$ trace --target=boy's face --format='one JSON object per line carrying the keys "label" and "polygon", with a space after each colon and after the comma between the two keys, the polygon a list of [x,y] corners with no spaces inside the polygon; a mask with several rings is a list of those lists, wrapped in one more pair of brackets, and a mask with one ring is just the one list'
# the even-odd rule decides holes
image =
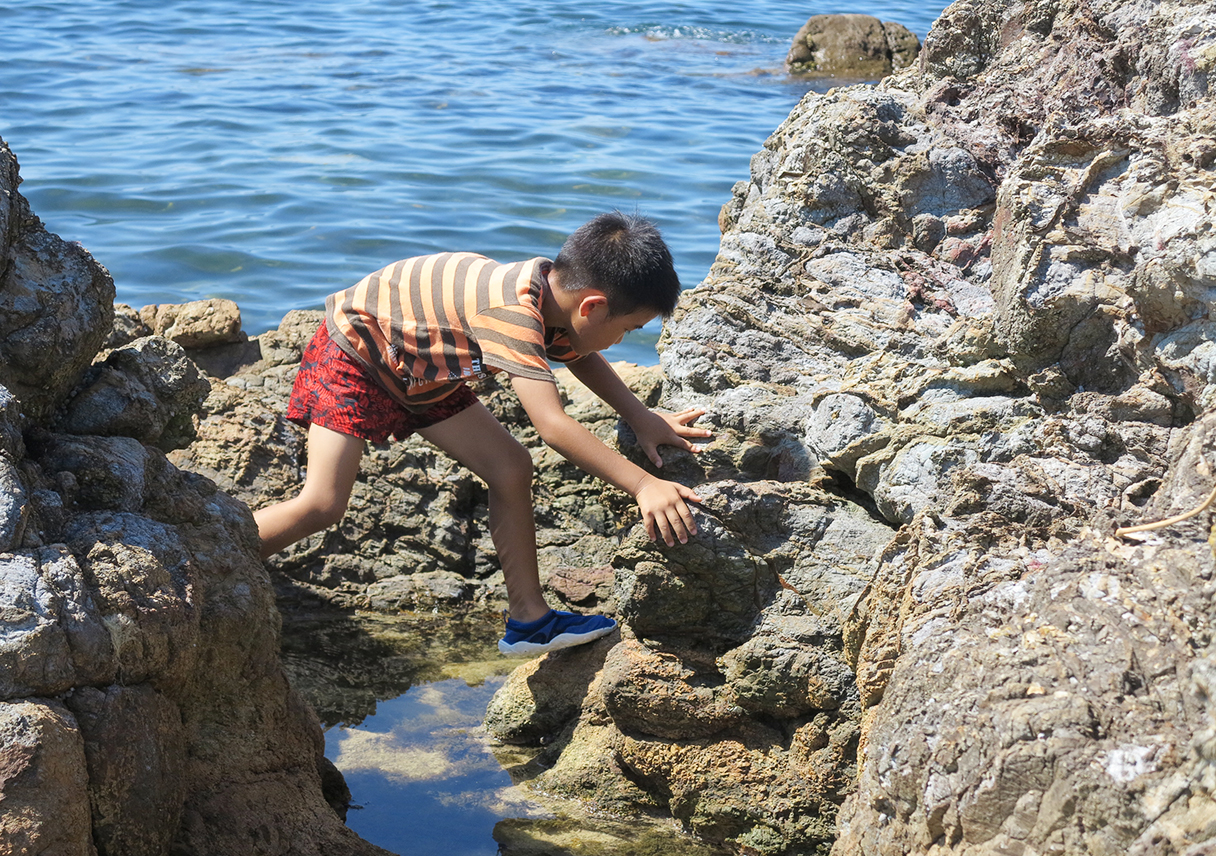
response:
{"label": "boy's face", "polygon": [[626,315],[612,315],[605,298],[586,300],[581,304],[575,322],[567,331],[574,351],[583,356],[603,350],[621,342],[625,334],[642,327],[659,315],[647,307]]}

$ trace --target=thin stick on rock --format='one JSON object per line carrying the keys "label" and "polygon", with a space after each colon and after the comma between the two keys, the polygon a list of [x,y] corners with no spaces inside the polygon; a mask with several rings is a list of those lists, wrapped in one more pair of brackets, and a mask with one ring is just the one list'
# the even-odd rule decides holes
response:
{"label": "thin stick on rock", "polygon": [[1157,522],[1128,527],[1122,527],[1115,530],[1115,537],[1123,537],[1129,534],[1165,528],[1193,517],[1208,509],[1216,500],[1216,489],[1215,487],[1203,503],[1189,511]]}

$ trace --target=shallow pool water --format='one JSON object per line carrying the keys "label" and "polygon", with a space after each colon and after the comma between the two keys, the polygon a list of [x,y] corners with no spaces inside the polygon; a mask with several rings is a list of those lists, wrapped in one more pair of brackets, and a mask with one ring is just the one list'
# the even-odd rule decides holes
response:
{"label": "shallow pool water", "polygon": [[352,797],[346,823],[367,840],[396,853],[412,856],[639,856],[724,856],[725,852],[685,836],[674,823],[646,819],[591,817],[579,805],[540,799],[524,786],[534,771],[529,750],[498,744],[482,727],[489,700],[520,661],[501,657],[497,652],[498,618],[490,615],[452,619],[429,613],[394,616],[346,613],[285,615],[283,641],[284,662],[292,681],[316,709],[325,729],[326,755],[344,775]]}

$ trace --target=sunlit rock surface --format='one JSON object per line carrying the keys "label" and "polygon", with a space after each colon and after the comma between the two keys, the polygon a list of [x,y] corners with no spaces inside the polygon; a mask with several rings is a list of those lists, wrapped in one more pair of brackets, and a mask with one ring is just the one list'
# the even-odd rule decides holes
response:
{"label": "sunlit rock surface", "polygon": [[[1211,3],[1083,2],[959,2],[948,9],[925,40],[919,67],[870,86],[808,96],[770,139],[722,212],[723,246],[710,277],[685,300],[662,342],[669,406],[706,406],[720,426],[764,440],[785,467],[801,451],[811,483],[829,476],[897,529],[847,609],[841,644],[860,707],[857,776],[823,845],[839,853],[1173,853],[1213,839],[1210,691],[1213,558],[1206,515],[1148,535],[1144,544],[1111,537],[1113,528],[1197,507],[1213,486],[1210,413],[1216,388],[1208,357],[1215,258],[1216,116],[1208,81],[1216,63],[1216,7]],[[808,852],[813,846],[774,802],[769,815],[739,824],[773,829],[761,852]],[[630,767],[624,773],[659,770],[652,792],[674,791],[677,766]],[[769,751],[792,747],[800,720],[792,719]],[[713,661],[728,688],[738,654]],[[823,765],[805,765],[796,776],[823,776]]]}
{"label": "sunlit rock surface", "polygon": [[857,14],[822,14],[811,16],[795,35],[786,60],[787,69],[793,74],[810,74],[839,77],[850,80],[875,80],[912,64],[920,48],[916,35],[899,23],[882,21],[869,15]]}

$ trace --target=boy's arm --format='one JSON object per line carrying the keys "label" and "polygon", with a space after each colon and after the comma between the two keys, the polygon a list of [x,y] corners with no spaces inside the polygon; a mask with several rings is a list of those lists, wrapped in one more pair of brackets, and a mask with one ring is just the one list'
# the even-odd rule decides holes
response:
{"label": "boy's arm", "polygon": [[598,351],[569,364],[568,368],[580,381],[625,419],[634,431],[643,450],[655,466],[661,467],[663,462],[657,451],[658,445],[669,445],[692,452],[700,451],[688,439],[712,437],[712,431],[689,424],[704,414],[703,410],[691,408],[675,414],[658,413],[647,408],[633,393]]}
{"label": "boy's arm", "polygon": [[700,497],[687,486],[657,478],[608,448],[583,425],[565,413],[556,385],[552,382],[512,376],[512,385],[530,419],[546,443],[583,470],[629,493],[637,501],[649,537],[653,540],[661,537],[669,547],[677,540],[684,544],[696,531],[695,522],[686,501],[700,502]]}

